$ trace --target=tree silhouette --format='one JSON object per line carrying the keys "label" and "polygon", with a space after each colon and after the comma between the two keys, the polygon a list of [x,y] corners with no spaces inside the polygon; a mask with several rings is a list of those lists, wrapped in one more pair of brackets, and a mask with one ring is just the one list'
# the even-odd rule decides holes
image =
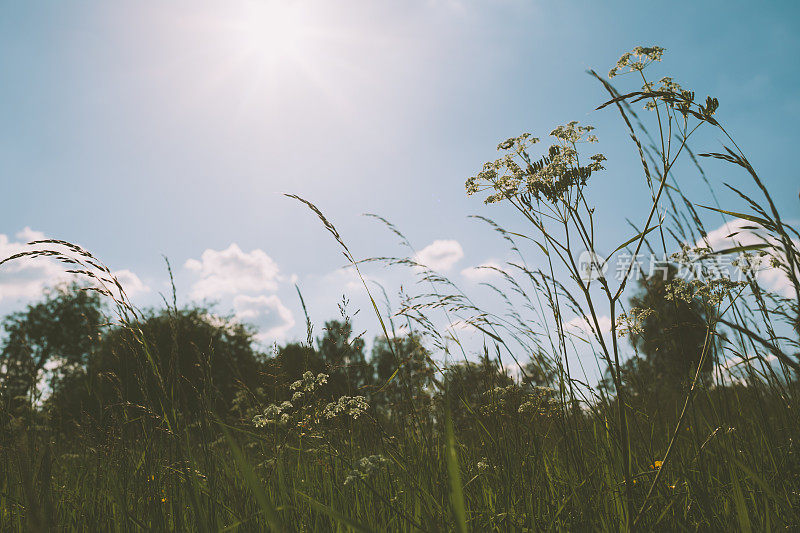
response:
{"label": "tree silhouette", "polygon": [[16,412],[23,406],[37,401],[42,392],[48,390],[54,392],[59,390],[72,380],[75,375],[82,372],[98,344],[101,326],[104,321],[102,301],[96,292],[86,290],[75,284],[57,287],[47,292],[42,301],[28,305],[26,310],[11,314],[4,318],[2,324],[5,336],[0,353],[0,395],[8,412]]}
{"label": "tree silhouette", "polygon": [[[645,359],[633,359],[626,367],[628,375],[635,374],[643,386],[662,384],[671,386],[685,383],[693,378],[701,359],[708,334],[709,318],[702,301],[697,298],[689,300],[671,297],[670,292],[674,290],[671,282],[676,279],[677,269],[670,264],[666,271],[640,280],[640,290],[629,302],[640,318],[630,329],[630,342]],[[713,358],[707,354],[701,370],[706,375],[713,367]],[[715,342],[717,338],[708,336],[708,342]],[[712,354],[714,350],[708,349],[707,353]]]}
{"label": "tree silhouette", "polygon": [[398,414],[413,411],[420,414],[429,408],[432,397],[432,387],[435,369],[430,362],[430,354],[422,344],[420,337],[414,334],[390,339],[382,336],[376,338],[372,348],[371,363],[375,371],[376,389],[372,397],[372,403],[387,416],[391,418]]}
{"label": "tree silhouette", "polygon": [[[513,384],[513,379],[502,370],[497,362],[484,355],[479,362],[465,361],[447,366],[444,372],[442,389],[438,392],[436,398],[441,411],[448,401],[452,410],[451,415],[455,426],[465,428],[474,425],[474,418],[470,411],[477,412],[483,400],[484,394],[498,387],[505,387]],[[469,410],[465,408],[464,403],[469,406]]]}
{"label": "tree silhouette", "polygon": [[69,381],[69,387],[59,387],[47,402],[52,419],[63,428],[87,424],[101,430],[119,422],[135,411],[134,419],[146,412],[148,416],[177,416],[189,422],[210,411],[220,417],[226,417],[234,405],[237,394],[260,385],[264,369],[264,359],[254,347],[252,331],[245,326],[213,316],[206,308],[150,311],[139,322],[110,329],[98,343],[85,364],[85,371],[74,375]]}
{"label": "tree silhouette", "polygon": [[318,340],[319,353],[325,366],[325,372],[329,375],[328,388],[333,395],[357,394],[358,389],[370,384],[371,370],[366,361],[364,354],[364,340],[359,336],[353,337],[352,323],[348,320],[333,320],[325,323],[324,329],[325,333],[322,338]]}

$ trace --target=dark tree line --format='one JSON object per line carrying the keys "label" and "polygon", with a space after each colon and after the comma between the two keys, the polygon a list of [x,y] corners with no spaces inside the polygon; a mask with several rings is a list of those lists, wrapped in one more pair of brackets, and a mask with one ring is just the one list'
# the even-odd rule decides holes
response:
{"label": "dark tree line", "polygon": [[[418,335],[407,335],[391,339],[376,337],[368,359],[363,338],[354,335],[349,320],[329,320],[314,344],[290,342],[266,354],[255,341],[254,331],[245,325],[213,315],[209,310],[200,307],[149,310],[136,322],[124,326],[108,324],[102,299],[95,293],[71,285],[48,292],[41,301],[3,319],[5,333],[0,354],[0,400],[5,423],[12,417],[37,416],[65,432],[92,432],[101,435],[112,428],[135,427],[139,418],[166,414],[190,422],[202,409],[232,423],[246,421],[267,404],[290,396],[290,386],[307,372],[328,374],[325,394],[332,399],[345,395],[363,395],[389,421],[398,413],[428,411],[435,395],[436,366]],[[457,383],[471,394],[508,380],[496,365],[463,364],[449,371],[447,381]]]}
{"label": "dark tree line", "polygon": [[[42,300],[6,317],[2,322],[4,333],[0,353],[0,415],[5,423],[12,417],[39,415],[64,432],[79,430],[102,434],[111,428],[134,427],[142,416],[162,416],[191,422],[202,410],[233,423],[245,421],[265,405],[290,396],[290,385],[309,372],[329,375],[325,393],[332,399],[345,395],[363,395],[388,422],[412,412],[423,417],[440,398],[443,389],[470,405],[478,405],[484,392],[512,384],[512,378],[489,357],[449,366],[442,375],[419,335],[375,339],[368,359],[363,338],[354,335],[350,320],[329,320],[314,344],[290,342],[267,354],[258,347],[251,327],[218,317],[202,307],[149,310],[136,322],[124,326],[108,324],[102,299],[95,293],[72,285],[47,292]],[[639,354],[623,366],[625,381],[635,396],[647,397],[679,390],[696,369],[705,339],[708,319],[697,302],[674,301],[666,296],[673,271],[667,279],[646,278],[631,305],[652,310],[631,333],[631,342]],[[526,386],[551,385],[555,378],[554,368],[543,366],[540,358],[532,358],[525,367]],[[710,371],[712,358],[708,358],[702,370]]]}

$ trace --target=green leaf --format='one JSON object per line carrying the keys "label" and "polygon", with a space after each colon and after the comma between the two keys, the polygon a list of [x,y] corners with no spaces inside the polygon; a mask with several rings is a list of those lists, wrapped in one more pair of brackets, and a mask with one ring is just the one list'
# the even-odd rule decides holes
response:
{"label": "green leaf", "polygon": [[755,216],[742,213],[728,211],[704,205],[698,204],[699,207],[743,219],[756,223],[768,229],[773,229],[774,225],[768,220]]}
{"label": "green leaf", "polygon": [[645,236],[654,230],[660,227],[660,224],[647,229],[647,231],[641,232],[619,246],[608,256],[609,258],[619,251],[635,241]]}
{"label": "green leaf", "polygon": [[494,340],[498,342],[502,343],[503,341],[499,336],[490,332],[484,328],[475,323],[470,321],[468,323],[483,333],[490,337]]}
{"label": "green leaf", "polygon": [[550,255],[548,251],[542,244],[537,241],[534,240],[534,241],[539,247],[542,250],[546,257],[549,257]]}
{"label": "green leaf", "polygon": [[262,484],[258,479],[252,468],[232,437],[230,433],[224,425],[218,424],[230,448],[234,458],[246,481],[252,491],[268,522],[270,527],[274,531],[284,531],[281,525],[274,507],[267,497]]}
{"label": "green leaf", "polygon": [[742,490],[735,472],[731,469],[733,485],[733,497],[735,509],[740,531],[749,533],[753,530],[750,522],[748,511]]}
{"label": "green leaf", "polygon": [[468,531],[466,523],[466,510],[456,447],[451,414],[448,408],[446,415],[446,456],[448,473],[448,477],[450,484],[450,498],[452,508],[456,522],[456,526],[458,533],[465,533]]}
{"label": "green leaf", "polygon": [[506,233],[525,239],[533,241],[534,240],[530,237],[523,234],[518,233],[511,231],[507,231]]}
{"label": "green leaf", "polygon": [[379,390],[379,392],[382,391],[392,382],[399,372],[403,365],[401,363],[394,371],[384,384],[383,384]]}
{"label": "green leaf", "polygon": [[780,504],[782,508],[792,514],[797,519],[798,515],[792,506],[792,502],[785,498],[778,497],[778,495],[769,484],[752,469],[734,457],[732,459],[733,463],[741,469],[746,475],[750,479],[757,485],[774,501]]}
{"label": "green leaf", "polygon": [[346,526],[353,530],[368,533],[372,531],[371,529],[345,516],[331,508],[319,502],[310,496],[299,491],[295,491],[296,494],[306,499],[314,509],[326,515],[333,520],[338,523]]}
{"label": "green leaf", "polygon": [[713,251],[705,255],[705,257],[715,255],[724,255],[728,254],[745,252],[749,251],[758,250],[766,248],[771,248],[773,245],[766,243],[761,244],[747,245],[742,246],[738,246],[717,251]]}

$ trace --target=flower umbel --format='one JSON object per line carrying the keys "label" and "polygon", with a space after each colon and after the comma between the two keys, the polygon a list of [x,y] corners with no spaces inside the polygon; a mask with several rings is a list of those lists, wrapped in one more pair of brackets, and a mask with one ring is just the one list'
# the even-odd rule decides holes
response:
{"label": "flower umbel", "polygon": [[388,464],[390,461],[381,455],[372,455],[370,456],[361,458],[355,463],[355,468],[350,471],[344,482],[344,485],[349,485],[360,479],[365,480]]}
{"label": "flower umbel", "polygon": [[329,419],[333,419],[342,414],[352,417],[353,419],[357,419],[369,409],[369,405],[364,396],[341,396],[337,402],[332,402],[327,405],[324,410],[324,416]]}
{"label": "flower umbel", "polygon": [[497,149],[508,152],[495,161],[486,163],[481,172],[466,181],[466,190],[469,195],[491,188],[496,192],[485,199],[485,203],[494,203],[521,195],[530,195],[538,200],[543,199],[554,203],[565,198],[571,188],[583,186],[592,173],[603,169],[602,163],[606,158],[601,154],[595,154],[589,157],[589,163],[583,166],[579,162],[577,144],[582,143],[590,143],[597,142],[597,137],[590,133],[594,128],[590,126],[580,126],[576,120],[551,130],[550,135],[555,141],[541,158],[534,160],[528,150],[540,140],[526,133],[518,137],[509,139],[499,144]]}
{"label": "flower umbel", "polygon": [[656,61],[661,61],[665,48],[657,46],[648,47],[637,46],[633,50],[622,55],[614,67],[609,71],[609,78],[622,74],[632,72],[640,72],[650,64]]}

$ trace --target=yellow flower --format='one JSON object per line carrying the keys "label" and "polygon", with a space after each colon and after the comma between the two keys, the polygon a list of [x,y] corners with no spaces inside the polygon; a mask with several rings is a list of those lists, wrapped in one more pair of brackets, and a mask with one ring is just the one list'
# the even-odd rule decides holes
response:
{"label": "yellow flower", "polygon": [[167,498],[166,497],[162,497],[161,501],[162,503],[166,503],[167,502]]}
{"label": "yellow flower", "polygon": [[654,464],[654,469],[657,469],[662,467],[663,462],[661,461],[655,461]]}

